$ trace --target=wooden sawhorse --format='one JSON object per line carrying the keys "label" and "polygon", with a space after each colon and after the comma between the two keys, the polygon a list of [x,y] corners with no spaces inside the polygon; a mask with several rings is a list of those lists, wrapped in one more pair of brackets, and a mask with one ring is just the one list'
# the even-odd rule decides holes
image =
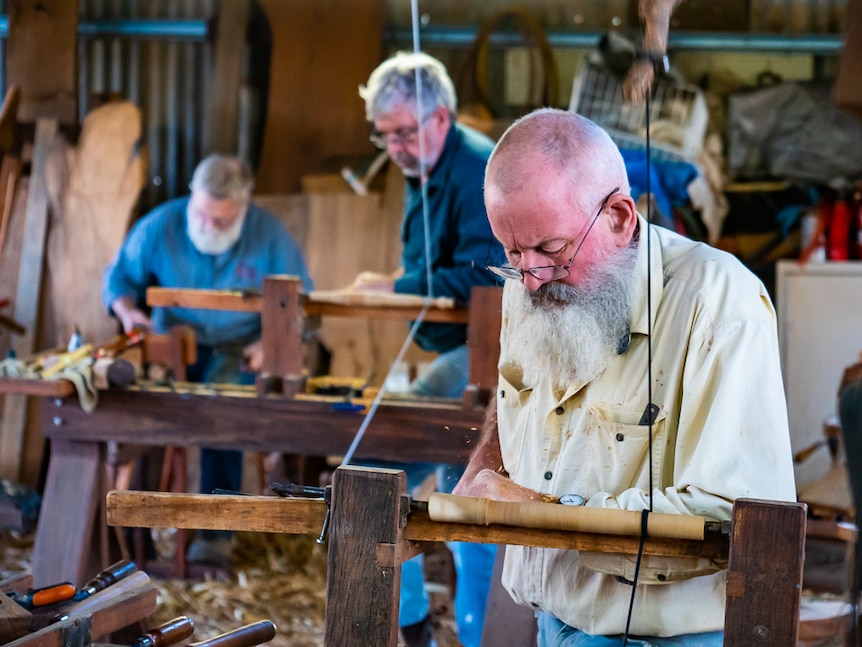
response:
{"label": "wooden sawhorse", "polygon": [[[399,586],[402,563],[420,551],[422,542],[448,540],[527,545],[634,554],[638,549],[639,537],[433,522],[424,511],[411,509],[406,492],[406,475],[400,471],[342,467],[334,472],[328,562],[325,643],[326,647],[365,647],[369,645],[393,647],[397,644]],[[644,542],[644,554],[728,558],[727,590],[724,645],[735,647],[795,647],[797,642],[807,507],[803,504],[740,499],[735,503],[730,536],[709,536],[704,541],[649,538]],[[120,526],[168,526],[319,535],[326,512],[324,501],[264,497],[189,495],[117,491],[107,494],[108,524]]]}

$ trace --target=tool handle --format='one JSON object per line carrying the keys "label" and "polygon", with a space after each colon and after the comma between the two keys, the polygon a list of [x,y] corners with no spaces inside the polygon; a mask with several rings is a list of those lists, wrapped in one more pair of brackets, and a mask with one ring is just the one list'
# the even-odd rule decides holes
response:
{"label": "tool handle", "polygon": [[137,571],[136,565],[132,562],[128,560],[120,560],[98,574],[85,585],[74,597],[75,600],[82,600],[110,586]]}
{"label": "tool handle", "polygon": [[195,627],[192,619],[186,616],[180,616],[150,630],[146,633],[139,637],[133,642],[132,647],[167,647],[180,642],[191,636],[194,632]]}
{"label": "tool handle", "polygon": [[276,629],[275,624],[268,620],[262,620],[219,635],[207,640],[189,644],[189,647],[250,647],[270,641],[275,635]]}
{"label": "tool handle", "polygon": [[69,582],[62,583],[25,591],[17,594],[10,594],[10,596],[18,605],[27,610],[31,610],[37,607],[41,607],[71,599],[77,590],[73,583]]}
{"label": "tool handle", "polygon": [[61,371],[68,366],[75,362],[83,359],[92,353],[93,349],[92,344],[86,344],[73,351],[61,354],[56,357],[55,363],[42,370],[41,376],[46,379]]}

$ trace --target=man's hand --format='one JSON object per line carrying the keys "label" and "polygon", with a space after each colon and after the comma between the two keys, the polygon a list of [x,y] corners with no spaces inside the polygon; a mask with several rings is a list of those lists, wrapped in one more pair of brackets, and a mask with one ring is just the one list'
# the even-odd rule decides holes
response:
{"label": "man's hand", "polygon": [[497,414],[496,399],[492,398],[486,408],[481,436],[464,473],[454,489],[452,494],[492,499],[502,501],[515,501],[519,502],[538,501],[548,502],[557,501],[555,497],[544,495],[519,485],[512,481],[504,469],[497,427]]}
{"label": "man's hand", "polygon": [[521,486],[510,480],[507,476],[490,469],[482,469],[469,483],[465,483],[463,479],[456,486],[453,491],[455,495],[478,497],[501,501],[526,502],[534,502],[539,501],[543,502],[556,501],[555,497],[547,496]]}
{"label": "man's hand", "polygon": [[142,311],[136,308],[131,298],[127,297],[119,297],[112,302],[111,307],[112,310],[121,323],[125,334],[131,334],[135,328],[143,328],[149,331],[152,326],[150,318]]}
{"label": "man's hand", "polygon": [[262,369],[263,359],[263,345],[261,339],[246,346],[243,350],[243,370],[249,372],[257,373]]}

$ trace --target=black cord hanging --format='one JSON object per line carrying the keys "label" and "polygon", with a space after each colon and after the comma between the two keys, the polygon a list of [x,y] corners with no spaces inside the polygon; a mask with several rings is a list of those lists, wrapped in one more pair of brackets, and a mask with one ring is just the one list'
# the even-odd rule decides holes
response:
{"label": "black cord hanging", "polygon": [[[648,354],[647,367],[647,386],[648,402],[644,411],[640,424],[649,426],[648,441],[649,463],[649,489],[648,496],[649,508],[642,511],[640,538],[633,579],[631,583],[632,587],[622,647],[626,647],[630,633],[630,627],[645,541],[648,534],[648,516],[653,510],[653,491],[654,487],[652,466],[653,446],[653,427],[659,408],[653,403],[652,356],[652,324],[651,315],[647,316],[647,350]],[[645,97],[645,110],[646,144],[645,148],[646,162],[646,190],[647,202],[646,211],[647,231],[642,234],[646,236],[647,254],[647,312],[651,314],[651,239],[649,229],[652,222],[651,163],[650,128],[650,97],[648,91]]]}

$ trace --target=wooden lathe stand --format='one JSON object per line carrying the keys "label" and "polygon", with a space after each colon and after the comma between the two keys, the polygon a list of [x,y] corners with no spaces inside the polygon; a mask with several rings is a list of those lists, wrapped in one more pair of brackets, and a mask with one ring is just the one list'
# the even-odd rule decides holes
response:
{"label": "wooden lathe stand", "polygon": [[[262,312],[266,363],[256,389],[230,386],[230,391],[217,391],[204,386],[178,383],[170,387],[102,390],[94,412],[85,414],[72,397],[43,397],[43,432],[51,443],[51,454],[31,564],[35,587],[62,581],[82,583],[104,567],[104,559],[92,552],[94,521],[109,487],[104,472],[109,444],[194,447],[318,455],[344,455],[364,419],[361,411],[345,409],[346,399],[303,395],[296,389],[301,379],[300,348],[303,317],[315,315],[414,319],[417,309],[343,306],[306,301],[300,294],[297,280],[275,277],[265,279],[263,296],[219,295],[221,309],[252,309]],[[356,453],[356,459],[406,460],[456,464],[465,463],[476,441],[484,414],[482,405],[495,383],[500,304],[498,288],[481,288],[474,293],[468,326],[471,332],[471,383],[463,402],[383,400]],[[429,312],[429,321],[468,321],[468,313],[462,308]],[[170,306],[178,296],[174,291],[163,291],[147,301]],[[190,295],[202,299],[200,306],[212,307],[211,294]],[[94,526],[107,537],[107,528],[101,515]]]}
{"label": "wooden lathe stand", "polygon": [[[338,468],[334,475],[328,549],[327,597],[324,644],[328,647],[395,647],[397,642],[398,600],[402,563],[422,549],[422,542],[451,540],[488,543],[528,545],[636,554],[639,537],[527,529],[495,525],[483,527],[430,521],[426,512],[411,510],[406,493],[406,475],[399,471],[347,467]],[[730,536],[709,536],[704,540],[645,539],[645,554],[728,558],[725,630],[724,645],[735,647],[795,647],[797,642],[806,518],[806,505],[741,499],[734,504]],[[115,491],[107,497],[107,518],[110,525],[152,527],[167,526],[318,535],[324,522],[325,503],[321,500],[262,497],[193,495]],[[526,647],[509,642],[506,647]]]}

